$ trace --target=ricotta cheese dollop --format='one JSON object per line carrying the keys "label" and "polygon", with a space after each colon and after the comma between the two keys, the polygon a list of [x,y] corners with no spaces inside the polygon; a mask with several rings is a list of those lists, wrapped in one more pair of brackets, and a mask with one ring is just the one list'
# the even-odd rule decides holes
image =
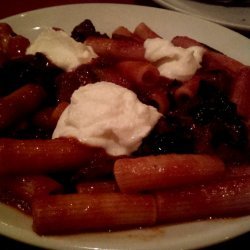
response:
{"label": "ricotta cheese dollop", "polygon": [[90,145],[104,148],[108,154],[115,156],[122,155],[128,155],[137,150],[141,143],[143,138],[147,136],[158,120],[161,116],[157,109],[151,106],[143,104],[137,97],[135,93],[125,88],[110,82],[98,82],[93,84],[89,84],[81,87],[72,94],[70,105],[65,109],[60,118],[54,131],[52,138],[63,137],[72,137],[76,138],[83,143]]}
{"label": "ricotta cheese dollop", "polygon": [[145,58],[156,65],[160,73],[160,75],[171,79],[175,79],[181,81],[185,81],[190,79],[201,66],[202,59],[205,49],[199,46],[192,46],[188,48],[183,48],[175,46],[169,41],[165,39],[159,38],[155,38],[151,39],[146,39],[144,43],[145,53]]}
{"label": "ricotta cheese dollop", "polygon": [[26,49],[26,54],[35,54],[38,52],[42,53],[53,63],[57,66],[65,70],[66,71],[70,71],[74,69],[82,64],[90,63],[91,59],[97,57],[91,46],[87,46],[83,43],[76,41],[72,38],[65,32],[61,30],[55,30],[51,28],[47,28],[42,31],[30,46]]}

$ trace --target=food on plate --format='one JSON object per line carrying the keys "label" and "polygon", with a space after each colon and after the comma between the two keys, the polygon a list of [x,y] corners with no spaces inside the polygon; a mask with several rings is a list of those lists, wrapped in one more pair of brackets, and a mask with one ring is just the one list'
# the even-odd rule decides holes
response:
{"label": "food on plate", "polygon": [[53,133],[52,138],[69,137],[73,137],[88,145],[104,148],[109,155],[128,155],[137,150],[141,143],[142,138],[144,138],[155,125],[161,116],[157,109],[149,105],[145,105],[139,100],[134,92],[118,85],[113,83],[102,81],[80,87],[74,92],[71,98],[71,102],[59,118],[57,125]]}
{"label": "food on plate", "polygon": [[169,188],[170,187],[178,187],[189,184],[201,183],[207,180],[214,178],[224,172],[225,169],[224,164],[219,158],[213,156],[198,154],[165,154],[167,155],[146,156],[142,157],[118,159],[115,163],[114,168],[114,175],[120,189],[123,193],[139,193],[145,191],[149,191]]}
{"label": "food on plate", "polygon": [[0,24],[0,201],[17,208],[33,217],[33,230],[40,235],[70,234],[79,232],[136,228],[201,219],[250,215],[250,107],[248,103],[250,92],[250,67],[189,37],[177,36],[170,40],[163,38],[144,23],[139,24],[132,30],[122,26],[115,29],[111,35],[98,32],[90,20],[85,20],[73,28],[70,36],[59,27],[48,27],[32,42],[21,35],[15,33],[7,23]]}

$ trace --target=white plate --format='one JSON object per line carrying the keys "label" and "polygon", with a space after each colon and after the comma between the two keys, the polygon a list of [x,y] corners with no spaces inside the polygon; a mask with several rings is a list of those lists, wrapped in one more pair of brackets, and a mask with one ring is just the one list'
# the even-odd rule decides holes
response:
{"label": "white plate", "polygon": [[175,10],[185,13],[194,15],[198,17],[206,19],[226,26],[232,28],[243,30],[250,30],[250,7],[228,7],[198,2],[187,0],[153,0],[157,3],[164,7]]}
{"label": "white plate", "polygon": [[[250,41],[246,38],[242,36],[216,24],[178,13],[161,9],[126,5],[104,4],[79,4],[57,7],[47,8],[22,14],[1,20],[10,23],[16,32],[24,35],[32,39],[37,35],[41,27],[48,26],[55,26],[64,28],[67,32],[71,32],[72,28],[86,18],[91,19],[98,30],[109,33],[119,25],[123,25],[133,29],[139,22],[144,22],[161,35],[170,39],[176,35],[187,35],[207,44],[245,63],[250,65],[250,59],[249,55],[250,47]],[[78,235],[41,237],[35,234],[32,230],[32,219],[13,209],[0,203],[0,233],[11,238],[37,246],[52,249],[134,249],[138,250],[143,249],[163,249],[168,250],[198,248],[203,247],[223,241],[237,236],[250,230],[250,216],[241,217],[232,219],[200,221],[172,225],[160,226],[152,228],[137,230],[131,230],[119,232],[85,233]]]}

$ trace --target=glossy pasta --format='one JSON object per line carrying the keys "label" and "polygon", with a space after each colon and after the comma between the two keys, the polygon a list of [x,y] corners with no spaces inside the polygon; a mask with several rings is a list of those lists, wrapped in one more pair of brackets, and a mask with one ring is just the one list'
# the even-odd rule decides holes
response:
{"label": "glossy pasta", "polygon": [[[145,59],[144,40],[162,37],[144,23],[140,23],[133,31],[123,26],[119,27],[109,36],[96,31],[90,20],[85,20],[73,29],[71,35],[75,40],[90,45],[98,56],[88,64],[82,65],[70,72],[65,72],[55,66],[43,54],[25,56],[25,50],[30,43],[22,36],[24,50],[16,51],[0,50],[3,55],[0,64],[0,201],[16,207],[32,215],[34,232],[43,235],[68,234],[88,231],[119,230],[214,217],[237,216],[250,214],[250,153],[249,133],[250,107],[248,103],[250,87],[249,88],[250,67],[212,49],[189,37],[179,36],[173,38],[172,43],[178,47],[202,46],[205,50],[201,66],[190,80],[182,81],[161,76],[156,64]],[[102,149],[83,144],[74,138],[59,138],[51,140],[51,136],[59,118],[70,102],[72,93],[81,86],[99,81],[108,81],[134,91],[141,102],[155,107],[162,115],[158,122],[136,151],[128,156],[110,156]],[[6,24],[0,24],[0,45],[18,35]]]}

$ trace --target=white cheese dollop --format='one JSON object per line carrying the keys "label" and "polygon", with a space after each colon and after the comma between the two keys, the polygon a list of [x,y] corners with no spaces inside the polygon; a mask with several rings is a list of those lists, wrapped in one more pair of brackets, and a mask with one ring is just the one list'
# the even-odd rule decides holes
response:
{"label": "white cheese dollop", "polygon": [[26,54],[30,54],[34,55],[38,52],[42,53],[52,62],[59,67],[67,71],[70,71],[82,64],[90,63],[91,59],[97,57],[97,56],[91,47],[87,46],[83,43],[77,42],[72,38],[65,32],[61,30],[55,30],[51,28],[47,28],[42,31],[30,46],[26,49]]}
{"label": "white cheese dollop", "polygon": [[83,143],[90,145],[104,148],[108,154],[115,156],[122,155],[128,155],[137,150],[141,143],[143,138],[147,136],[151,129],[154,127],[161,115],[154,107],[141,103],[134,92],[110,82],[98,82],[93,84],[89,84],[81,87],[73,93],[70,104],[61,115],[53,134],[52,138],[63,137],[72,137],[76,138]]}
{"label": "white cheese dollop", "polygon": [[187,48],[187,49],[175,46],[169,41],[161,38],[154,38],[152,39],[146,39],[144,43],[145,53],[145,58],[156,65],[160,73],[160,75],[171,79],[175,79],[181,81],[185,81],[190,79],[201,66],[202,59],[205,49],[199,46],[194,46]]}

